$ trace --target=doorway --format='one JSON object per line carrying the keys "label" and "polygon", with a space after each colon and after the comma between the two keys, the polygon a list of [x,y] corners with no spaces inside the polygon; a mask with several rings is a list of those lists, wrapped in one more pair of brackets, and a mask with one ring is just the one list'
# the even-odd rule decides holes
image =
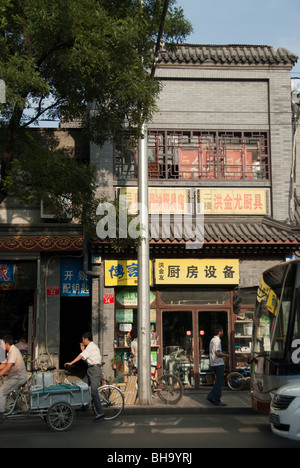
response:
{"label": "doorway", "polygon": [[[64,363],[73,360],[81,351],[79,345],[82,340],[82,335],[86,332],[91,331],[91,299],[88,297],[61,297],[60,312],[60,368],[64,368]],[[80,377],[85,373],[86,365],[82,362],[78,362],[74,373]]]}
{"label": "doorway", "polygon": [[191,378],[191,371],[194,367],[193,325],[193,315],[192,311],[167,311],[162,313],[163,337],[163,369],[165,373],[171,373],[177,375],[184,384],[185,385],[192,385]]}
{"label": "doorway", "polygon": [[32,352],[31,348],[32,334],[32,324],[34,320],[35,300],[35,290],[14,290],[0,291],[0,339],[5,335],[11,335],[20,350],[24,355]]}
{"label": "doorway", "polygon": [[214,335],[214,328],[221,326],[224,330],[224,335],[222,338],[222,351],[228,353],[229,351],[229,333],[228,312],[224,311],[198,311],[198,326],[199,348],[198,346],[199,354],[199,382],[200,386],[211,385],[212,381],[212,373],[210,367],[210,363],[209,348],[210,342]]}
{"label": "doorway", "polygon": [[212,381],[212,375],[209,363],[209,344],[214,335],[214,327],[221,326],[224,330],[224,336],[222,339],[222,346],[224,351],[229,352],[229,326],[228,311],[216,310],[200,310],[197,308],[192,308],[189,310],[176,310],[162,311],[162,359],[163,371],[175,374],[182,382],[186,388],[192,388],[205,385],[211,385]]}

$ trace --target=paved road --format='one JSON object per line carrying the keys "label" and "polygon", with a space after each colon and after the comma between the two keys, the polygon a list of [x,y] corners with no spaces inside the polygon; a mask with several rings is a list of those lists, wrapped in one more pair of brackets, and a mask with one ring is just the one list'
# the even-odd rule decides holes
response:
{"label": "paved road", "polygon": [[227,415],[198,415],[122,416],[116,421],[96,423],[91,422],[91,417],[79,415],[72,430],[61,434],[50,432],[45,423],[38,419],[34,420],[8,421],[0,427],[0,448],[101,448],[114,449],[123,448],[128,449],[133,448],[168,449],[191,448],[229,448],[233,447],[246,448],[300,448],[300,443],[293,442],[273,435],[266,417],[259,415]]}

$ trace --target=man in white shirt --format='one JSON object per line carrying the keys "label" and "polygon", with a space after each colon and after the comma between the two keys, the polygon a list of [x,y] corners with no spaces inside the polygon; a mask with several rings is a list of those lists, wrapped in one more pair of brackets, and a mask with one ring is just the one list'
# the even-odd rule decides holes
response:
{"label": "man in white shirt", "polygon": [[88,365],[87,374],[84,380],[91,388],[91,392],[92,400],[96,410],[97,415],[94,421],[99,421],[103,420],[105,416],[102,409],[101,402],[99,397],[98,390],[102,377],[102,373],[101,364],[102,362],[100,350],[97,345],[93,341],[92,334],[88,332],[82,336],[81,353],[71,362],[65,363],[65,366],[70,366],[83,359]]}
{"label": "man in white shirt", "polygon": [[229,358],[229,355],[222,352],[222,347],[221,338],[224,334],[224,330],[221,326],[217,326],[214,332],[215,336],[211,340],[209,349],[210,355],[210,366],[217,377],[213,388],[207,397],[207,400],[217,406],[227,406],[221,401],[224,379],[224,373],[225,367],[224,362],[224,358]]}
{"label": "man in white shirt", "polygon": [[7,375],[7,379],[4,384],[0,388],[0,423],[4,422],[4,416],[6,400],[8,396],[11,392],[27,382],[27,373],[25,365],[21,354],[14,344],[14,341],[12,337],[7,335],[3,339],[5,345],[5,349],[7,352],[7,356],[4,362],[0,366],[0,376]]}

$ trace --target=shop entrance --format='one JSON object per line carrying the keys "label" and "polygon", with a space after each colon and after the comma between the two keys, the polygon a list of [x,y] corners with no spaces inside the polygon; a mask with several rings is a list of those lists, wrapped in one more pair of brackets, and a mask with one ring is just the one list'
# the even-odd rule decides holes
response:
{"label": "shop entrance", "polygon": [[5,335],[11,335],[14,339],[17,346],[23,354],[31,353],[31,349],[32,325],[34,318],[33,316],[35,307],[35,290],[9,290],[5,291],[0,291],[0,339]]}
{"label": "shop entrance", "polygon": [[169,372],[178,376],[185,385],[191,385],[191,371],[194,367],[193,325],[193,315],[192,311],[169,311],[162,314],[163,336],[163,366],[164,372]]}
{"label": "shop entrance", "polygon": [[[80,352],[80,345],[83,333],[91,331],[91,299],[88,297],[61,297],[60,320],[60,368],[64,368],[64,363],[73,360]],[[81,377],[85,372],[85,365],[83,362],[79,362],[76,366],[76,374]]]}
{"label": "shop entrance", "polygon": [[224,311],[198,311],[198,330],[199,348],[198,346],[199,354],[199,382],[200,386],[210,385],[212,382],[212,375],[209,362],[209,348],[210,342],[214,334],[214,329],[220,325],[224,330],[224,335],[222,338],[222,346],[223,352],[229,353],[228,318],[228,313]]}
{"label": "shop entrance", "polygon": [[179,377],[186,388],[191,387],[209,385],[212,383],[211,373],[209,365],[209,345],[213,335],[215,327],[221,325],[224,329],[224,336],[222,340],[223,351],[229,351],[229,334],[228,311],[211,311],[199,310],[195,308],[194,310],[174,311],[162,311],[162,323],[163,353],[162,355],[164,372],[168,372],[173,373]]}

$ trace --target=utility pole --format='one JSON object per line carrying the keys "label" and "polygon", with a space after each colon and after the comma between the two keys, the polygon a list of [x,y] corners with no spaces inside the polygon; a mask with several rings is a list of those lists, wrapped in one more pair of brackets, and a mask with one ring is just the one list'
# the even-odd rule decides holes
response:
{"label": "utility pole", "polygon": [[[148,128],[145,120],[142,127],[142,136],[139,141],[138,170],[138,198],[140,210],[140,232],[141,238],[138,250],[138,354],[138,362],[139,382],[138,387],[139,403],[142,405],[151,405],[151,357],[150,334],[150,288],[149,265],[150,254],[149,253],[149,227],[148,204]],[[161,40],[163,35],[166,16],[168,11],[169,0],[165,0],[157,42],[151,74],[151,78],[154,79],[155,73],[156,60],[161,46]],[[144,6],[144,0],[141,0],[141,5]]]}
{"label": "utility pole", "polygon": [[138,198],[140,210],[140,233],[141,237],[140,244],[138,248],[138,266],[139,270],[138,277],[138,357],[139,383],[138,387],[139,403],[142,405],[150,405],[151,401],[151,359],[150,336],[150,289],[149,266],[149,229],[148,206],[148,148],[147,125],[145,122],[142,129],[143,136],[139,141],[139,157],[138,172],[139,194]]}

